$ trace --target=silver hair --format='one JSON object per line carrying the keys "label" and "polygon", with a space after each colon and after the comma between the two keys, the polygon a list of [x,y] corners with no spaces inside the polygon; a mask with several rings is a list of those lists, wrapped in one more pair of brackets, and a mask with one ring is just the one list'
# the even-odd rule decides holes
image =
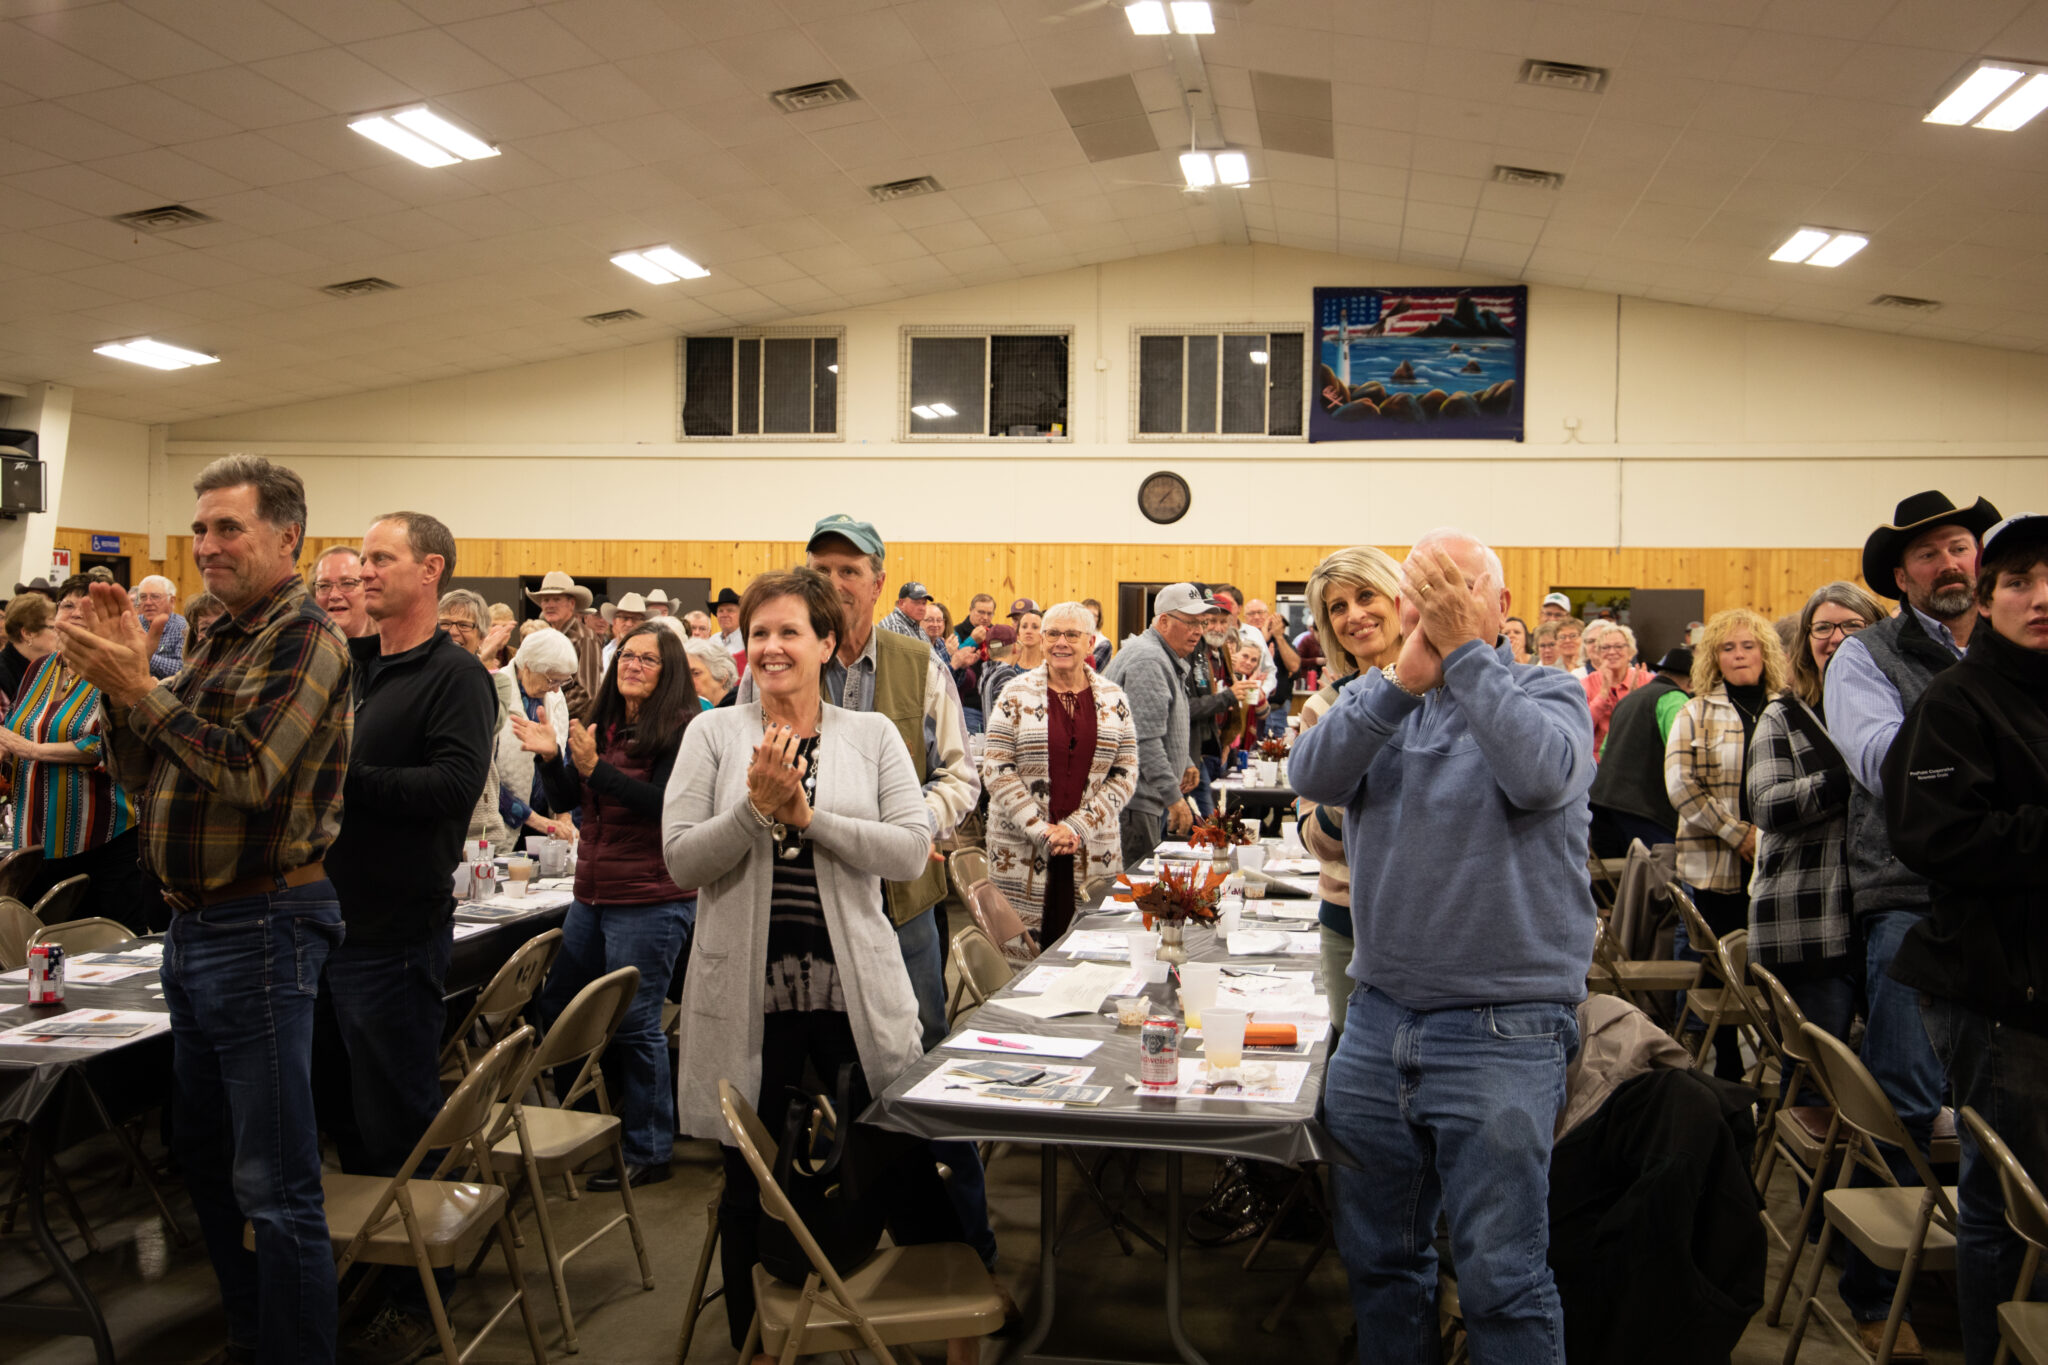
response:
{"label": "silver hair", "polygon": [[1425,546],[1453,540],[1467,541],[1479,548],[1484,555],[1487,568],[1493,577],[1496,588],[1506,588],[1504,568],[1497,554],[1475,536],[1458,528],[1443,525],[1426,532],[1413,543],[1410,550],[1410,556]]}
{"label": "silver hair", "polygon": [[523,640],[515,655],[515,665],[551,677],[577,673],[579,662],[575,648],[565,635],[551,627],[534,631]]}
{"label": "silver hair", "polygon": [[136,591],[158,591],[175,600],[177,592],[176,584],[166,576],[152,574],[145,577],[136,585]]}
{"label": "silver hair", "polygon": [[1041,616],[1041,629],[1051,629],[1057,621],[1073,618],[1080,628],[1091,636],[1096,632],[1094,613],[1077,601],[1063,601],[1049,608]]}
{"label": "silver hair", "polygon": [[438,602],[438,612],[445,615],[452,610],[460,611],[471,616],[480,635],[488,633],[490,625],[488,608],[481,594],[469,589],[455,589],[443,595]]}
{"label": "silver hair", "polygon": [[1618,622],[1602,618],[1589,623],[1582,634],[1582,650],[1590,650],[1601,635],[1610,632],[1619,632],[1628,648],[1631,659],[1635,657],[1639,648],[1637,639],[1631,628]]}
{"label": "silver hair", "polygon": [[729,691],[737,682],[737,671],[731,655],[722,647],[710,640],[698,638],[691,638],[684,641],[685,651],[689,656],[701,660],[713,680],[722,688]]}

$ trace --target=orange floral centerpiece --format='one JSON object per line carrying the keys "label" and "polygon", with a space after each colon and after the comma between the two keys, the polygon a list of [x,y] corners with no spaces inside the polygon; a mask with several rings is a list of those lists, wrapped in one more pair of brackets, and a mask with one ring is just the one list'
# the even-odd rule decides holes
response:
{"label": "orange floral centerpiece", "polygon": [[1161,937],[1158,960],[1175,963],[1185,962],[1184,933],[1188,921],[1213,923],[1216,919],[1218,902],[1225,873],[1163,864],[1157,879],[1146,883],[1133,882],[1126,874],[1117,879],[1129,891],[1147,929],[1157,927]]}
{"label": "orange floral centerpiece", "polygon": [[1278,738],[1270,738],[1259,741],[1256,750],[1256,757],[1265,760],[1278,761],[1287,757],[1289,752],[1287,740]]}
{"label": "orange floral centerpiece", "polygon": [[1243,846],[1255,842],[1254,837],[1244,832],[1241,820],[1226,819],[1220,812],[1194,824],[1185,842],[1197,849],[1206,847],[1224,852],[1234,846]]}

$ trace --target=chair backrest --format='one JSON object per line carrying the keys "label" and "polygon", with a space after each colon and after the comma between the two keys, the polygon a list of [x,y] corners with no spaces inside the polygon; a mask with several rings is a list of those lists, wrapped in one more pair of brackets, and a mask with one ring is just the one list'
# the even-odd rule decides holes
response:
{"label": "chair backrest", "polygon": [[1615,946],[1625,960],[1642,960],[1650,956],[1658,927],[1664,918],[1669,900],[1667,891],[1672,881],[1670,870],[1659,857],[1638,838],[1631,842],[1620,879],[1610,920],[1615,929]]}
{"label": "chair backrest", "polygon": [[636,996],[641,978],[638,968],[629,965],[595,979],[582,988],[559,1015],[527,1065],[515,1090],[522,1095],[547,1069],[580,1064],[576,1079],[559,1099],[560,1107],[569,1108],[586,1093],[595,1093],[600,1112],[611,1113],[604,1089],[600,1060]]}
{"label": "chair backrest", "polygon": [[991,997],[1011,980],[1014,974],[1012,966],[984,931],[977,924],[961,927],[952,940],[952,957],[959,975],[966,1005],[979,1005]]}
{"label": "chair backrest", "polygon": [[778,1151],[753,1109],[726,1080],[720,1080],[720,1106],[729,1134],[752,1172],[760,1191],[760,1204],[763,1214],[785,1224],[840,1307],[851,1315],[857,1303],[783,1191],[773,1180],[772,1167]]}
{"label": "chair backrest", "polygon": [[466,1067],[470,1057],[473,1034],[480,1024],[485,1032],[478,1051],[495,1046],[516,1024],[540,986],[565,941],[561,929],[552,929],[523,943],[478,992],[465,1018],[444,1044],[441,1057],[442,1067],[457,1061]]}
{"label": "chair backrest", "polygon": [[[1864,1139],[1857,1159],[1887,1184],[1898,1183],[1874,1143],[1885,1143],[1905,1150],[1923,1187],[1931,1191],[1946,1226],[1953,1230],[1955,1210],[1927,1159],[1903,1127],[1889,1098],[1849,1046],[1809,1021],[1801,1027],[1814,1071],[1824,1078],[1840,1119]],[[1840,1182],[1846,1187],[1851,1175],[1845,1162]]]}
{"label": "chair backrest", "polygon": [[1992,1163],[1997,1172],[2004,1196],[2007,1220],[2014,1232],[2038,1250],[2048,1251],[2048,1201],[2032,1177],[1997,1133],[1972,1107],[1964,1106],[1958,1115],[1979,1148],[1981,1158]]}
{"label": "chair backrest", "polygon": [[116,921],[101,916],[42,926],[33,932],[28,945],[56,943],[68,954],[81,954],[101,951],[129,941],[135,936],[132,930]]}
{"label": "chair backrest", "polygon": [[83,901],[89,882],[89,876],[82,874],[58,882],[48,890],[33,908],[34,915],[44,924],[55,924],[71,919]]}
{"label": "chair backrest", "polygon": [[988,864],[986,851],[976,848],[957,849],[947,857],[948,874],[954,891],[965,904],[971,903],[971,891],[974,886],[988,879]]}
{"label": "chair backrest", "polygon": [[1699,954],[1706,968],[1718,976],[1720,972],[1717,952],[1719,939],[1698,910],[1689,894],[1681,887],[1674,884],[1667,889],[1687,929],[1688,945],[1693,952]]}
{"label": "chair backrest", "polygon": [[26,890],[40,869],[43,859],[42,846],[27,846],[13,851],[0,860],[0,897],[8,897],[24,901]]}
{"label": "chair backrest", "polygon": [[0,969],[15,970],[26,966],[26,951],[31,935],[43,926],[29,907],[13,897],[0,897]]}
{"label": "chair backrest", "polygon": [[990,881],[984,881],[972,889],[969,901],[969,907],[977,924],[994,944],[1006,944],[1026,934],[1026,926],[1003,892]]}

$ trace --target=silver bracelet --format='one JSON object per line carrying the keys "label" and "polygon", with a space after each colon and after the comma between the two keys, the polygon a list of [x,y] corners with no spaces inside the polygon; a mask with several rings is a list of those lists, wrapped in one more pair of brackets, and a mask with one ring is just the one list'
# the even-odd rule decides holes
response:
{"label": "silver bracelet", "polygon": [[759,827],[769,830],[773,829],[777,822],[760,812],[753,802],[749,793],[744,799],[745,806]]}
{"label": "silver bracelet", "polygon": [[1394,665],[1390,664],[1381,668],[1384,680],[1398,690],[1409,696],[1418,700],[1423,700],[1427,693],[1412,690],[1401,681]]}

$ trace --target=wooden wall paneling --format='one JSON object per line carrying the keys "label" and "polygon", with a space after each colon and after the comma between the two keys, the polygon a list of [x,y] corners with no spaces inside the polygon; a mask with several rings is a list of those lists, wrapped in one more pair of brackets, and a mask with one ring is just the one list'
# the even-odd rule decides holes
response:
{"label": "wooden wall paneling", "polygon": [[[90,538],[95,535],[119,534],[122,545],[118,553],[129,557],[131,578],[135,582],[150,574],[163,574],[178,581],[164,566],[166,561],[148,559],[148,535],[109,531],[102,529],[59,527],[53,533],[53,549],[71,550],[75,572],[82,556],[93,553]],[[46,568],[30,573],[30,577],[45,576]]]}

